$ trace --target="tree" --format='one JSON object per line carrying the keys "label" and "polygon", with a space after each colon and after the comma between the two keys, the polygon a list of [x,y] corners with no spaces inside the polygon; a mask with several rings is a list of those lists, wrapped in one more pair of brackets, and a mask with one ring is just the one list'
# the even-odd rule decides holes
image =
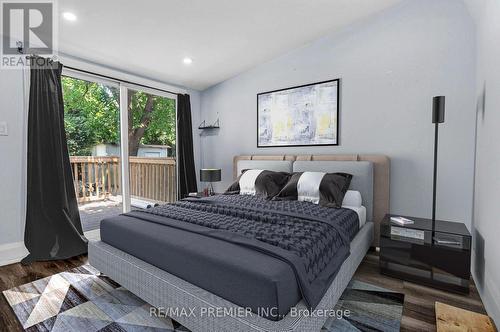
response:
{"label": "tree", "polygon": [[90,155],[91,149],[94,145],[102,143],[119,143],[119,93],[118,89],[100,84],[67,77],[62,78],[65,115],[65,126],[69,149],[71,155]]}
{"label": "tree", "polygon": [[137,155],[140,144],[150,144],[167,145],[173,148],[175,144],[175,101],[164,97],[148,94],[144,92],[129,90],[128,96],[129,144],[129,155]]}
{"label": "tree", "polygon": [[[71,155],[90,155],[93,145],[104,143],[119,144],[120,140],[119,130],[119,89],[105,85],[67,77],[62,77],[65,112],[65,123],[69,149]],[[137,155],[140,144],[148,144],[169,145],[175,151],[175,100],[150,94],[140,91],[129,90],[128,96],[129,144],[129,154],[133,156]]]}
{"label": "tree", "polygon": [[128,131],[129,147],[129,155],[133,156],[137,156],[140,143],[151,121],[152,117],[154,102],[154,97],[151,95],[134,91],[129,91],[128,96],[128,117],[129,127]]}

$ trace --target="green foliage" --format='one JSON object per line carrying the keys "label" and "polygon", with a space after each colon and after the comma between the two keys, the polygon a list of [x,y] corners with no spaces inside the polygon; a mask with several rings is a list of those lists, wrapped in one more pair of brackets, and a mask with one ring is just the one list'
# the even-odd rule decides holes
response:
{"label": "green foliage", "polygon": [[91,153],[90,147],[92,147],[95,143],[95,138],[91,129],[85,116],[82,116],[82,112],[76,110],[74,111],[65,112],[65,125],[67,140],[68,147],[70,155],[81,156],[90,155]]}
{"label": "green foliage", "polygon": [[119,139],[119,91],[115,88],[108,87],[104,85],[67,77],[63,77],[62,79],[65,114],[65,125],[69,151],[71,155],[90,155],[92,146],[101,143],[118,143]]}
{"label": "green foliage", "polygon": [[[63,76],[62,81],[65,112],[65,126],[70,155],[90,155],[92,147],[97,144],[106,143],[118,144],[120,140],[119,129],[119,89],[100,84]],[[146,102],[148,98],[148,93],[131,91],[132,95],[130,109],[132,116],[128,131],[132,132],[135,129],[142,126],[146,128],[138,143],[145,144],[151,144],[168,145],[174,148],[175,140],[175,100],[153,95],[153,107],[148,123],[140,122],[144,117]]]}
{"label": "green foliage", "polygon": [[[176,115],[175,112],[175,100],[158,96],[153,96],[153,108],[150,121],[146,126],[145,132],[140,142],[142,144],[147,144],[168,145],[174,148],[175,144]],[[144,125],[144,123],[140,121],[143,117],[146,104],[149,94],[138,91],[134,91],[131,100],[131,108],[133,116],[131,123],[129,125],[131,131]]]}

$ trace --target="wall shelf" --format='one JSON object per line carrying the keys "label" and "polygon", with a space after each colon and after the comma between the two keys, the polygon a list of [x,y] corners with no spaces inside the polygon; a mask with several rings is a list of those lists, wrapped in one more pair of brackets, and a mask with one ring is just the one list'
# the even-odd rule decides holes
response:
{"label": "wall shelf", "polygon": [[217,129],[221,127],[218,126],[202,126],[198,127],[198,129],[202,130],[211,129]]}
{"label": "wall shelf", "polygon": [[205,120],[199,125],[198,129],[203,130],[219,129],[220,127],[219,119],[217,117],[217,120],[211,125],[207,125]]}

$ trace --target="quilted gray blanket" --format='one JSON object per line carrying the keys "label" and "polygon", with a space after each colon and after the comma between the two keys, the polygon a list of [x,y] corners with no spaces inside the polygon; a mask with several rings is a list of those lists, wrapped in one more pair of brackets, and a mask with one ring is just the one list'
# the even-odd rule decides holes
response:
{"label": "quilted gray blanket", "polygon": [[[284,261],[292,267],[305,302],[312,310],[316,307],[339,270],[342,263],[349,256],[350,242],[358,231],[359,225],[358,215],[350,209],[339,209],[322,207],[308,202],[290,201],[271,201],[256,197],[236,195],[220,195],[206,198],[189,198],[173,203],[141,211],[133,211],[125,215],[157,223],[164,223],[170,226],[192,231],[253,249]],[[189,227],[190,223],[204,227]]]}

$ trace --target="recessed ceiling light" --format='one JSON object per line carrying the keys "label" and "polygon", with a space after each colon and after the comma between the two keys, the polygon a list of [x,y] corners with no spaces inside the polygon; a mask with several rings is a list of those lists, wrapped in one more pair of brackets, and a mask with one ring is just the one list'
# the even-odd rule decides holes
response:
{"label": "recessed ceiling light", "polygon": [[70,12],[64,12],[63,14],[63,18],[68,21],[76,21],[77,18],[76,15]]}
{"label": "recessed ceiling light", "polygon": [[192,64],[193,60],[193,59],[189,57],[185,57],[183,60],[183,63],[187,65],[188,65]]}

